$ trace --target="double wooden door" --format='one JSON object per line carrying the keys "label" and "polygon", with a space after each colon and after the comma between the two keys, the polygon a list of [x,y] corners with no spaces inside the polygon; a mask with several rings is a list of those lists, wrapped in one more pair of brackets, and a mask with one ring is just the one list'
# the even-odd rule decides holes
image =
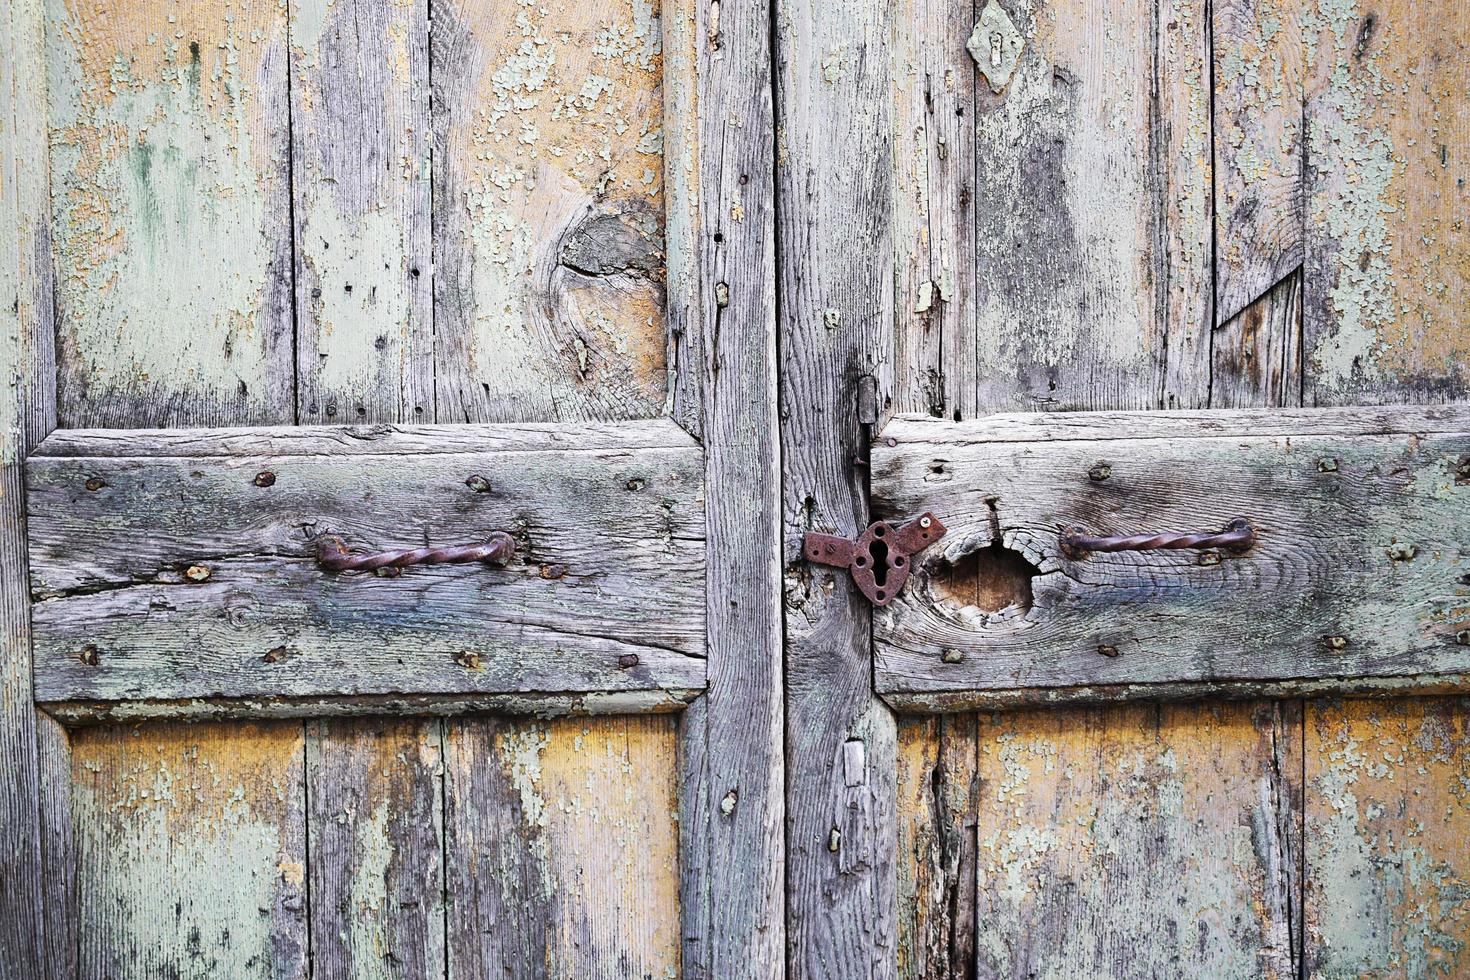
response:
{"label": "double wooden door", "polygon": [[[1455,976],[1465,968],[1466,677],[1470,675],[1470,424],[1466,396],[1466,14],[1455,4],[1176,2],[647,4],[8,0],[0,106],[8,388],[0,409],[4,717],[0,963],[6,976],[473,977]],[[902,594],[875,610],[845,571],[806,560],[802,540],[927,513],[948,533],[914,557]],[[482,543],[504,533],[515,548],[494,560],[342,573],[323,560],[332,539],[357,556]],[[1108,552],[1064,547],[1064,536],[1219,530],[1249,524],[1251,546]]]}

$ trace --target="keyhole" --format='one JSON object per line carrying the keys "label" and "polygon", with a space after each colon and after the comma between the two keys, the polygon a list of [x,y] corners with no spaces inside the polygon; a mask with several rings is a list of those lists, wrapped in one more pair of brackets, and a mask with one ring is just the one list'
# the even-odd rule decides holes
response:
{"label": "keyhole", "polygon": [[875,583],[880,589],[886,585],[886,576],[889,568],[888,559],[889,549],[882,540],[874,540],[868,548],[873,562],[872,570]]}
{"label": "keyhole", "polygon": [[992,67],[999,67],[1002,62],[1002,35],[997,32],[990,34],[990,62]]}

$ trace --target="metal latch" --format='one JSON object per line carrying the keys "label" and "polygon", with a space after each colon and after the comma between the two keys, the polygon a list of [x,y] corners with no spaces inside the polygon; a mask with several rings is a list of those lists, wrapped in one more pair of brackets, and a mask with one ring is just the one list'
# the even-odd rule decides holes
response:
{"label": "metal latch", "polygon": [[899,594],[909,575],[912,556],[940,539],[946,532],[945,526],[931,513],[926,513],[896,529],[886,521],[873,522],[855,542],[838,536],[809,531],[804,537],[804,553],[808,560],[822,564],[847,569],[860,590],[875,606],[886,606]]}

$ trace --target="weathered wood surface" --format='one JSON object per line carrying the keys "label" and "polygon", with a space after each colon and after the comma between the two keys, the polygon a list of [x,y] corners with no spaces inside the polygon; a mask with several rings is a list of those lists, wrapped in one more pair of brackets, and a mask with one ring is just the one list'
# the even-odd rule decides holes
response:
{"label": "weathered wood surface", "polygon": [[308,815],[312,976],[327,978],[412,978],[445,976],[444,893],[441,742],[438,722],[363,718],[346,721],[319,721],[306,724],[305,770],[309,801]]}
{"label": "weathered wood surface", "polygon": [[276,979],[308,976],[306,809],[301,723],[274,722],[263,724],[160,725],[142,729],[96,728],[73,735],[73,784],[77,862],[79,977],[99,979],[122,976],[221,976]]}
{"label": "weathered wood surface", "polygon": [[287,37],[287,7],[272,0],[188,4],[49,2],[46,41],[61,424],[70,426],[292,422],[292,319]]}
{"label": "weathered wood surface", "polygon": [[668,366],[663,291],[662,33],[655,4],[620,0],[612,7],[567,2],[536,6],[504,6],[454,0],[433,10],[435,354],[438,419],[444,421],[640,418],[660,413],[666,399]]}
{"label": "weathered wood surface", "polygon": [[889,6],[877,1],[834,5],[806,0],[780,0],[773,15],[778,134],[776,202],[781,235],[778,274],[783,519],[786,631],[787,975],[792,978],[884,978],[895,976],[897,826],[895,811],[896,734],[894,718],[872,691],[868,604],[845,576],[811,568],[800,558],[801,534],[816,528],[854,536],[868,522],[864,476],[852,463],[865,452],[868,432],[858,421],[857,398],[862,378],[888,369],[892,347],[894,253],[889,216],[894,205],[890,141],[893,125]]}
{"label": "weathered wood surface", "polygon": [[[978,441],[984,422],[952,426],[972,430],[962,446],[887,435],[873,453],[874,507],[888,518],[933,510],[949,525],[950,537],[917,562],[905,595],[874,617],[880,692],[1109,685],[1247,680],[1452,674],[1464,672],[1470,615],[1463,598],[1470,510],[1470,435],[1313,436],[1150,439],[1145,415],[1119,425],[1115,439],[985,445]],[[1218,529],[1242,515],[1256,528],[1257,542],[1241,556],[1223,550],[1063,555],[1058,544],[1061,528],[1080,527],[1093,534]],[[941,594],[932,575],[995,543],[1020,555],[1037,573],[987,609]],[[946,662],[946,650],[959,651],[961,662]]]}
{"label": "weathered wood surface", "polygon": [[666,717],[624,718],[591,727],[579,718],[552,721],[454,720],[445,723],[447,941],[450,976],[477,976],[621,978],[679,976],[678,853],[675,721]]}
{"label": "weathered wood surface", "polygon": [[1295,896],[1300,842],[1295,815],[1300,813],[1301,742],[1277,738],[1298,724],[1291,707],[1228,705],[1143,705],[981,717],[979,751],[978,976],[1145,976],[1294,977],[1300,913]]}
{"label": "weathered wood surface", "polygon": [[[702,687],[704,674],[704,532],[701,452],[689,447],[663,450],[431,455],[406,468],[397,457],[165,457],[33,459],[28,491],[38,695],[43,701],[494,692],[573,692]],[[474,565],[420,566],[392,578],[324,572],[315,561],[316,536],[337,533],[356,551],[476,542],[497,529],[519,536],[518,554],[505,569]]]}
{"label": "weathered wood surface", "polygon": [[46,123],[45,18],[42,0],[8,0],[0,5],[0,380],[0,623],[0,977],[66,976],[74,960],[71,896],[65,877],[49,872],[66,864],[63,796],[55,792],[55,766],[65,766],[65,741],[33,705],[25,536],[22,459],[55,423],[52,297]]}
{"label": "weathered wood surface", "polygon": [[429,30],[427,5],[370,0],[302,0],[289,4],[292,196],[298,417],[305,422],[426,421],[433,419],[434,375],[432,339]]}

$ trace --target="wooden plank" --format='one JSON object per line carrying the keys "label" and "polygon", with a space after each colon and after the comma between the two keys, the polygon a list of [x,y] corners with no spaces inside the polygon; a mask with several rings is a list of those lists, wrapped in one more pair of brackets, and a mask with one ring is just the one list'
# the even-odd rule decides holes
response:
{"label": "wooden plank", "polygon": [[593,728],[576,719],[549,721],[451,721],[446,724],[446,831],[449,971],[455,976],[567,977],[607,978],[679,976],[680,952],[677,863],[676,734],[673,719],[649,716]]}
{"label": "wooden plank", "polygon": [[898,724],[899,902],[898,977],[919,980],[960,980],[974,976],[976,949],[977,816],[979,811],[978,740],[974,715],[901,718]]}
{"label": "wooden plank", "polygon": [[[950,526],[950,538],[919,566],[905,596],[874,618],[880,691],[936,691],[1457,674],[1463,671],[1470,612],[1464,600],[1466,513],[1470,435],[1404,436],[1231,438],[970,445],[955,452],[883,447],[873,452],[875,495],[885,516],[934,511]],[[1214,530],[1243,515],[1257,528],[1258,540],[1248,553],[1125,552],[1068,558],[1059,551],[1060,528],[1077,525],[1099,535],[1161,530]],[[989,610],[948,597],[926,572],[946,562],[961,567],[994,544],[1029,573]],[[973,575],[996,575],[989,566],[976,565]],[[945,650],[958,651],[961,662],[943,660]]]}
{"label": "wooden plank", "polygon": [[[1214,228],[1216,239],[1214,266],[1216,281],[1215,325],[1224,326],[1255,305],[1259,320],[1271,323],[1299,306],[1292,292],[1271,296],[1303,262],[1304,70],[1302,38],[1302,0],[1217,0],[1212,4],[1214,153],[1216,159]],[[1213,392],[1217,397],[1237,376],[1256,377],[1272,360],[1259,364],[1245,363],[1228,372]],[[1268,400],[1266,404],[1297,404],[1300,398]],[[1216,398],[1211,403],[1217,407],[1233,407]]]}
{"label": "wooden plank", "polygon": [[1173,975],[1294,978],[1295,907],[1291,898],[1300,844],[1292,823],[1280,819],[1300,792],[1300,743],[1275,737],[1292,726],[1291,706],[1222,704],[1169,706],[1139,705],[981,717],[980,757],[978,975],[1000,977]]}
{"label": "wooden plank", "polygon": [[263,724],[160,725],[134,729],[95,728],[73,734],[73,782],[78,860],[80,977],[196,975],[270,978],[307,977],[305,802],[302,725],[297,721]]}
{"label": "wooden plank", "polygon": [[0,226],[0,358],[5,383],[0,390],[0,732],[0,894],[0,977],[61,976],[73,963],[67,959],[71,892],[63,870],[68,860],[63,812],[52,806],[57,796],[41,792],[54,787],[50,765],[64,755],[64,741],[54,741],[54,726],[36,712],[33,701],[25,537],[22,458],[55,424],[52,296],[44,45],[45,15],[41,0],[8,0],[0,6]]}
{"label": "wooden plank", "polygon": [[[1190,365],[1208,362],[1210,179],[1208,86],[1202,81],[1208,23],[1201,0],[1162,4],[1131,0],[1105,4],[1075,3],[1005,7],[1025,41],[1014,75],[1000,94],[982,85],[977,94],[976,214],[978,410],[1196,407],[1204,404],[1200,377]],[[969,32],[968,22],[949,28]]]}
{"label": "wooden plank", "polygon": [[459,1],[435,5],[433,31],[435,320],[438,418],[443,421],[645,417],[661,413],[668,390],[663,285],[662,32],[654,5],[626,0],[599,6],[564,1],[531,7],[509,7]]}
{"label": "wooden plank", "polygon": [[290,4],[292,215],[294,219],[297,389],[296,398],[302,420],[332,422],[432,420],[434,391],[432,316],[428,5],[374,0],[305,0]]}
{"label": "wooden plank", "polygon": [[445,968],[441,741],[438,723],[362,717],[354,720],[309,722],[306,731],[306,774],[309,787],[312,977],[332,978],[396,978],[444,976]]}
{"label": "wooden plank", "polygon": [[[1302,344],[1301,301],[1303,282],[1300,267],[1270,289],[1266,293],[1216,330],[1214,340],[1211,404],[1217,408],[1245,408],[1261,405],[1300,405],[1302,398]],[[1402,426],[1411,420],[1393,418],[1389,424]],[[1285,418],[1302,417],[1303,412]]]}
{"label": "wooden plank", "polygon": [[285,5],[269,0],[174,5],[48,0],[49,107],[61,424],[132,426],[292,421],[291,257]]}
{"label": "wooden plank", "polygon": [[881,402],[889,386],[895,315],[891,133],[894,128],[890,5],[874,1],[834,6],[809,0],[781,0],[772,15],[778,120],[776,200],[781,240],[778,271],[783,519],[786,621],[786,714],[787,976],[796,977],[890,978],[896,973],[896,736],[894,718],[872,691],[868,604],[844,575],[811,568],[799,559],[802,533],[814,528],[852,535],[867,524],[865,481],[852,462],[864,454],[868,433],[856,418],[861,379],[875,377]]}
{"label": "wooden plank", "polygon": [[1470,45],[1470,7],[1454,0],[1327,3],[1307,3],[1301,17],[1307,56],[1306,139],[1307,150],[1305,348],[1311,361],[1306,398],[1314,404],[1464,400],[1470,393],[1470,333],[1462,327],[1470,279],[1470,233],[1464,221],[1470,157],[1456,150],[1470,141],[1470,101],[1465,95],[1466,48]]}
{"label": "wooden plank", "polygon": [[[684,450],[425,456],[410,469],[393,457],[33,459],[29,495],[38,697],[45,701],[491,692],[570,692],[699,688],[704,678],[704,532],[701,453]],[[392,578],[326,573],[317,566],[311,534],[338,533],[357,551],[479,541],[500,528],[519,536],[518,554],[508,567],[422,566]]]}

